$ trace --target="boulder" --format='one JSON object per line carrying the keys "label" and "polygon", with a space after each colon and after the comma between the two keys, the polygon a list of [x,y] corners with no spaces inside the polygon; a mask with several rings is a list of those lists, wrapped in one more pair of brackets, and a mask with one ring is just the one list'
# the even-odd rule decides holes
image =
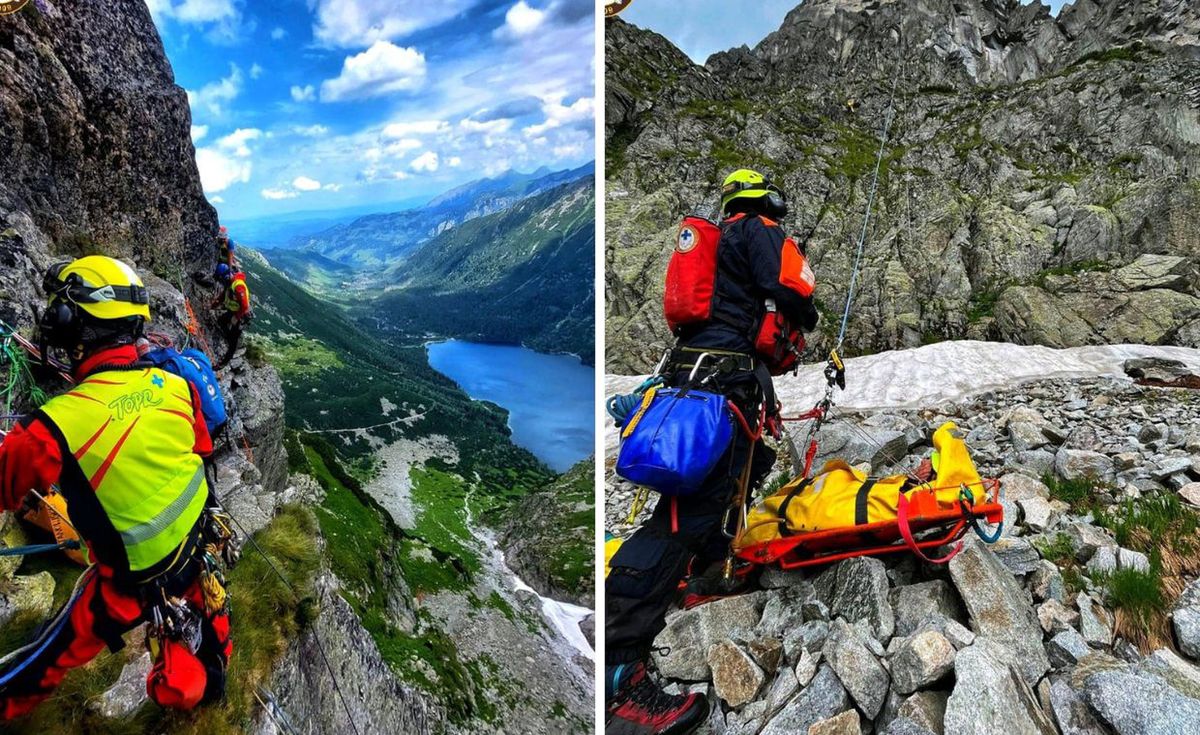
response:
{"label": "boulder", "polygon": [[794,671],[798,686],[803,687],[807,686],[816,674],[818,667],[822,660],[822,655],[819,651],[813,652],[805,650],[800,656],[795,666]]}
{"label": "boulder", "polygon": [[[822,429],[818,452],[814,461],[814,467],[820,468],[828,460],[838,458],[851,464],[870,463],[872,473],[884,467],[898,464],[907,454],[910,445],[905,433],[899,430],[859,425],[851,426],[848,421],[835,420],[825,423]],[[793,447],[799,450],[793,453],[793,457],[801,458],[805,457],[805,448]],[[797,473],[803,470],[803,466],[793,466]]]}
{"label": "boulder", "polygon": [[1113,669],[1093,673],[1085,679],[1082,689],[1083,697],[1101,721],[1119,735],[1188,735],[1195,732],[1195,723],[1200,723],[1200,700],[1185,696],[1169,685],[1165,679],[1152,673],[1127,669]]}
{"label": "boulder", "polygon": [[947,704],[944,722],[945,732],[955,735],[993,735],[1000,732],[1009,735],[1058,735],[1018,667],[1012,650],[990,639],[981,638],[972,646],[959,652],[954,667],[956,682]]}
{"label": "boulder", "polygon": [[1172,623],[1179,649],[1184,654],[1194,660],[1200,660],[1200,580],[1193,580],[1182,592],[1174,607],[1172,615]]}
{"label": "boulder", "polygon": [[[1113,276],[1128,291],[1156,289],[1166,289],[1178,291],[1188,291],[1193,277],[1193,266],[1188,258],[1179,256],[1144,253],[1131,263],[1114,271]],[[1148,358],[1126,360],[1125,369],[1128,374],[1132,364],[1146,364]],[[1175,363],[1175,361],[1164,360],[1163,362]]]}
{"label": "boulder", "polygon": [[1073,628],[1069,628],[1054,635],[1046,645],[1047,654],[1051,664],[1056,669],[1065,669],[1075,665],[1086,656],[1090,655],[1092,651],[1087,642],[1080,633]]}
{"label": "boulder", "polygon": [[948,696],[948,692],[938,691],[920,691],[905,699],[898,708],[897,717],[907,719],[938,735],[943,735],[945,714]]}
{"label": "boulder", "polygon": [[880,735],[941,735],[907,717],[897,717],[889,723],[880,733]]}
{"label": "boulder", "polygon": [[764,700],[767,704],[767,712],[774,713],[781,709],[799,690],[801,685],[792,669],[783,667],[779,672],[767,690]]}
{"label": "boulder", "polygon": [[805,623],[786,634],[783,642],[785,659],[790,662],[795,662],[799,661],[803,652],[817,653],[823,648],[828,637],[830,628],[830,623],[818,620]]}
{"label": "boulder", "polygon": [[774,638],[751,640],[747,645],[747,651],[756,663],[765,671],[768,676],[773,676],[778,669],[783,657],[783,647],[782,642]]}
{"label": "boulder", "polygon": [[793,735],[797,733],[806,733],[812,725],[845,711],[852,706],[850,697],[834,672],[828,665],[821,665],[810,683],[794,697],[777,713],[769,718],[759,735]]}
{"label": "boulder", "polygon": [[1109,735],[1109,731],[1100,723],[1079,694],[1071,688],[1063,677],[1052,680],[1048,689],[1049,710],[1062,735]]}
{"label": "boulder", "polygon": [[1116,543],[1112,536],[1106,530],[1087,523],[1078,522],[1067,526],[1066,533],[1076,560],[1081,563],[1086,563],[1099,548],[1108,547],[1115,547]]}
{"label": "boulder", "polygon": [[816,584],[818,594],[826,601],[832,617],[841,617],[852,623],[865,619],[870,625],[875,638],[885,645],[895,632],[895,615],[889,600],[889,584],[884,563],[878,559],[870,557],[858,557],[843,561],[822,574]]}
{"label": "boulder", "polygon": [[717,696],[732,708],[739,708],[755,699],[765,682],[766,674],[747,652],[731,641],[726,640],[716,644],[709,649],[706,659],[711,670],[713,687]]}
{"label": "boulder", "polygon": [[888,693],[890,679],[888,673],[856,632],[844,620],[838,619],[833,624],[829,638],[823,650],[824,657],[859,708],[869,718],[874,719],[878,714]]}
{"label": "boulder", "polygon": [[1129,359],[1124,362],[1123,369],[1126,374],[1135,379],[1169,383],[1181,378],[1193,375],[1192,371],[1181,361],[1165,358],[1151,357]]}
{"label": "boulder", "polygon": [[1115,469],[1112,459],[1106,455],[1095,451],[1080,449],[1064,448],[1059,449],[1055,456],[1055,473],[1064,480],[1093,480],[1101,482],[1112,482],[1115,478]]}
{"label": "boulder", "polygon": [[146,678],[150,671],[151,663],[149,651],[125,665],[116,683],[96,698],[89,701],[89,706],[104,718],[111,719],[123,719],[135,713],[148,699],[146,691]]}
{"label": "boulder", "polygon": [[1047,635],[1054,636],[1066,630],[1074,630],[1079,622],[1080,616],[1078,612],[1068,607],[1058,600],[1050,599],[1037,608],[1037,616],[1042,629]]}
{"label": "boulder", "polygon": [[4,594],[0,595],[0,627],[5,626],[18,615],[26,615],[38,620],[45,620],[50,616],[53,606],[55,583],[53,576],[48,572],[43,571],[33,575],[20,575],[11,578],[5,586]]}
{"label": "boulder", "polygon": [[814,599],[815,592],[810,582],[786,587],[779,589],[766,600],[760,621],[755,630],[755,635],[782,639],[787,632],[806,622],[803,612],[804,603]]}
{"label": "boulder", "polygon": [[1010,473],[999,478],[1005,496],[1016,502],[1032,498],[1039,498],[1048,500],[1050,496],[1049,488],[1039,480],[1021,473]]}
{"label": "boulder", "polygon": [[1025,593],[1008,571],[986,545],[976,539],[967,539],[962,552],[949,563],[951,577],[969,613],[971,626],[976,634],[1000,642],[1015,654],[1016,665],[1026,683],[1033,686],[1049,667],[1042,641],[1042,630]]}
{"label": "boulder", "polygon": [[1019,501],[1025,526],[1035,533],[1043,533],[1056,525],[1059,517],[1058,513],[1045,498],[1033,497]]}
{"label": "boulder", "polygon": [[861,726],[859,714],[856,710],[851,709],[833,717],[822,720],[810,726],[808,730],[808,735],[861,735]]}
{"label": "boulder", "polygon": [[1114,633],[1114,622],[1112,616],[1105,608],[1086,593],[1080,593],[1076,599],[1076,605],[1080,613],[1079,631],[1087,643],[1094,648],[1107,648],[1112,646]]}
{"label": "boulder", "polygon": [[660,671],[665,677],[685,681],[703,681],[710,677],[706,654],[712,646],[731,637],[736,631],[751,632],[760,621],[767,592],[760,592],[720,599],[692,609],[678,612],[668,616],[665,627],[656,640],[655,647],[669,651],[666,655],[654,654]]}
{"label": "boulder", "polygon": [[1040,554],[1030,541],[1024,538],[1017,538],[1009,537],[999,539],[996,543],[991,545],[990,549],[999,561],[1015,576],[1024,576],[1037,569],[1041,560]]}
{"label": "boulder", "polygon": [[1200,698],[1200,669],[1184,660],[1171,649],[1157,649],[1141,663],[1145,668],[1159,674],[1178,690],[1194,698]]}
{"label": "boulder", "polygon": [[952,586],[944,580],[939,579],[895,588],[890,592],[891,606],[895,613],[895,636],[907,636],[916,631],[921,624],[934,617],[940,617],[952,620],[962,620],[965,616],[961,602]]}
{"label": "boulder", "polygon": [[1028,577],[1029,588],[1035,600],[1043,601],[1052,600],[1063,601],[1066,595],[1065,582],[1061,572],[1055,563],[1043,559]]}
{"label": "boulder", "polygon": [[1200,507],[1200,482],[1190,482],[1181,486],[1177,491],[1181,499],[1187,503],[1195,507]]}
{"label": "boulder", "polygon": [[956,650],[946,637],[935,631],[926,631],[909,637],[900,647],[891,659],[891,672],[894,688],[901,694],[908,694],[928,687],[941,679],[953,670]]}

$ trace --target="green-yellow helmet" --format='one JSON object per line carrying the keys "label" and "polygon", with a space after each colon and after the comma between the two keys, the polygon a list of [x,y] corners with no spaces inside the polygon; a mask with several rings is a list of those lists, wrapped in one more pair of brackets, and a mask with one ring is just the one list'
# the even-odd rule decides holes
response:
{"label": "green-yellow helmet", "polygon": [[759,199],[765,197],[769,198],[764,209],[778,217],[786,216],[786,198],[781,189],[759,172],[748,169],[738,169],[730,174],[725,180],[722,187],[722,210],[727,211],[729,204],[736,199]]}
{"label": "green-yellow helmet", "polygon": [[141,279],[133,269],[122,261],[104,256],[94,255],[83,257],[71,262],[55,264],[47,273],[43,285],[49,296],[51,305],[62,302],[75,305],[96,319],[113,320],[139,316],[146,321],[151,320],[148,293]]}

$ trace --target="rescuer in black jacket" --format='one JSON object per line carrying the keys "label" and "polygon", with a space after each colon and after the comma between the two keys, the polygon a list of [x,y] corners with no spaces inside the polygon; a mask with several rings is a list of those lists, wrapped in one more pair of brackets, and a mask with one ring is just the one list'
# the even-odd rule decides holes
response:
{"label": "rescuer in black jacket", "polygon": [[[726,556],[729,542],[721,523],[735,498],[744,466],[750,461],[749,487],[759,485],[774,463],[775,451],[738,430],[733,443],[699,492],[685,497],[661,497],[651,517],[616,551],[606,583],[606,734],[677,735],[693,731],[708,716],[708,702],[699,694],[671,695],[663,691],[646,669],[654,639],[663,628],[666,612],[676,597],[681,580],[692,571],[687,593],[697,599],[713,593],[712,577],[699,574]],[[721,233],[711,317],[706,321],[681,327],[668,371],[672,385],[683,385],[702,352],[720,356],[724,363],[719,375],[704,389],[725,395],[737,405],[753,431],[757,428],[765,389],[769,394],[768,416],[776,410],[770,377],[756,353],[755,340],[768,300],[796,328],[811,332],[818,320],[809,285],[804,296],[794,286],[800,274],[786,272],[797,262],[804,263],[805,276],[810,283],[813,277],[803,258],[790,257],[785,248],[798,246],[786,237],[778,222],[788,211],[783,193],[757,172],[742,169],[728,176],[723,187]],[[701,373],[717,365],[710,360],[701,366]],[[731,526],[738,515],[728,515]]]}

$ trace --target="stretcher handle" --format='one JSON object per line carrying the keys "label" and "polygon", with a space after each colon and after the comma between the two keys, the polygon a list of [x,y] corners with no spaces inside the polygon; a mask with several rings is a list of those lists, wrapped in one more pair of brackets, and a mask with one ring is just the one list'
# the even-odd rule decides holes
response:
{"label": "stretcher handle", "polygon": [[964,543],[961,538],[949,553],[941,557],[931,557],[925,554],[915,540],[909,522],[909,501],[904,492],[900,492],[898,497],[897,512],[897,523],[905,544],[914,555],[930,564],[942,565],[948,563],[961,552]]}

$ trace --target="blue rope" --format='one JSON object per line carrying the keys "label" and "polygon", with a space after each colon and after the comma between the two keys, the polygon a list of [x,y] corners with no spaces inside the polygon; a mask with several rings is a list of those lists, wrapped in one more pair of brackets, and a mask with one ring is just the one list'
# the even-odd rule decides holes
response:
{"label": "blue rope", "polygon": [[646,391],[655,386],[663,384],[663,378],[659,376],[646,379],[633,393],[614,395],[607,400],[605,406],[608,413],[613,419],[618,428],[624,426],[628,417],[640,404]]}
{"label": "blue rope", "polygon": [[70,540],[61,543],[53,544],[40,544],[15,547],[10,547],[0,548],[0,557],[17,556],[26,556],[52,552],[62,550],[76,550],[81,548],[81,543],[77,540]]}
{"label": "blue rope", "polygon": [[[66,604],[65,608],[59,615],[54,625],[40,636],[41,643],[34,652],[11,670],[0,676],[0,687],[6,686],[9,682],[26,668],[44,652],[54,641],[60,632],[70,620],[70,612],[83,594],[86,584],[78,585],[76,590]],[[92,571],[90,567],[85,573]]]}

